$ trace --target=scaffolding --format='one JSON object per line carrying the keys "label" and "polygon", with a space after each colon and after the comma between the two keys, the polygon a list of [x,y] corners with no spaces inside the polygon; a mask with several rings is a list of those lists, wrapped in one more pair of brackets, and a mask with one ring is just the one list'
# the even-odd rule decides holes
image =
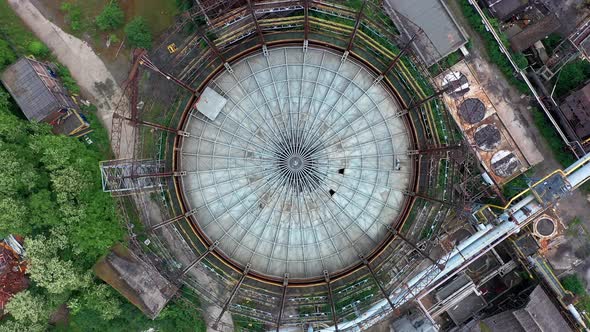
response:
{"label": "scaffolding", "polygon": [[[121,102],[113,121],[113,140],[118,139],[115,153],[124,149],[123,144],[132,144],[132,158],[101,163],[105,191],[124,193],[118,196],[119,207],[128,227],[132,249],[146,261],[150,262],[169,280],[182,287],[180,293],[188,301],[198,303],[208,325],[219,330],[262,330],[294,327],[320,329],[330,326],[337,327],[360,316],[366,319],[349,330],[365,329],[400,311],[417,293],[407,288],[404,301],[392,302],[390,297],[422,268],[436,261],[444,263],[445,253],[433,252],[440,234],[465,223],[465,211],[478,195],[486,190],[480,180],[476,161],[439,97],[447,91],[432,79],[431,71],[443,72],[440,68],[426,68],[411,46],[416,35],[408,35],[398,29],[377,1],[363,1],[360,6],[352,7],[342,2],[309,0],[251,1],[200,1],[188,12],[181,14],[153,51],[135,53],[134,66],[126,87],[129,102]],[[188,209],[181,184],[187,173],[180,162],[182,143],[195,133],[186,133],[183,125],[201,94],[211,81],[224,72],[231,72],[235,63],[244,57],[259,53],[266,54],[280,47],[300,47],[303,53],[312,48],[328,50],[360,64],[374,75],[374,81],[394,96],[401,110],[398,115],[408,131],[409,146],[404,155],[412,171],[398,216],[388,222],[384,238],[373,250],[358,255],[357,263],[343,270],[324,269],[321,274],[312,278],[294,278],[288,274],[269,277],[251,269],[250,264],[238,264],[219,251],[219,243],[204,236],[195,219],[196,209]],[[387,305],[365,317],[364,313],[385,298]],[[124,143],[121,139],[130,128],[134,143]]]}

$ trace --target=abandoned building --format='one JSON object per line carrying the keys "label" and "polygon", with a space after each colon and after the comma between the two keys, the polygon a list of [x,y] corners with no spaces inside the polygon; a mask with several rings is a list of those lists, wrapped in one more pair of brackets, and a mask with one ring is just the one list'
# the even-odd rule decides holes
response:
{"label": "abandoned building", "polygon": [[0,77],[4,86],[14,99],[28,120],[47,123],[51,125],[55,134],[78,136],[84,135],[90,131],[89,124],[79,112],[78,107],[60,81],[52,64],[41,62],[31,58],[23,57],[4,71]]}
{"label": "abandoned building", "polygon": [[587,139],[590,135],[590,83],[567,96],[561,105],[561,109],[567,120],[573,127],[577,135],[582,139]]}

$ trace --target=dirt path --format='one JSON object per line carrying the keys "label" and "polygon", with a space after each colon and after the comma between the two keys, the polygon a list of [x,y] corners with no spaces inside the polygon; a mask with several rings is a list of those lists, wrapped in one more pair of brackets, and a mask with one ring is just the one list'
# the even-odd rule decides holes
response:
{"label": "dirt path", "polygon": [[[43,16],[30,0],[8,0],[9,4],[25,23],[51,50],[62,64],[66,65],[70,70],[73,77],[77,82],[85,96],[89,97],[98,109],[97,115],[106,129],[111,133],[113,114],[119,101],[126,102],[126,98],[120,99],[123,95],[122,90],[118,87],[114,78],[102,61],[86,43],[62,30]],[[126,158],[132,156],[133,134],[132,128],[123,128],[121,138],[121,154],[117,157]]]}

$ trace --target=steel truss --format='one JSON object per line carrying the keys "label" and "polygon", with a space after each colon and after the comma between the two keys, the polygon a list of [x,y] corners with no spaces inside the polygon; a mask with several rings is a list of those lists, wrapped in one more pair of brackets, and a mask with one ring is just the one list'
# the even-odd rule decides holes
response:
{"label": "steel truss", "polygon": [[[346,8],[340,2],[308,0],[294,1],[199,1],[162,39],[162,43],[153,52],[136,56],[137,64],[152,74],[147,83],[139,82],[136,68],[129,81],[131,85],[131,105],[122,103],[118,118],[136,127],[135,159],[126,162],[133,166],[144,159],[154,164],[153,169],[130,167],[131,172],[117,170],[114,164],[104,163],[105,188],[124,189],[138,209],[130,211],[119,201],[130,226],[130,215],[139,214],[146,225],[145,231],[129,228],[134,248],[171,280],[185,286],[187,300],[197,295],[206,307],[217,306],[219,314],[209,318],[207,309],[202,311],[209,325],[220,330],[230,330],[224,317],[233,314],[234,324],[247,331],[254,321],[267,328],[298,327],[318,329],[328,323],[336,328],[351,317],[355,317],[383,298],[387,298],[387,306],[376,312],[357,328],[365,329],[395,312],[405,303],[391,299],[399,284],[403,284],[423,261],[439,263],[438,269],[444,267],[444,258],[430,256],[430,249],[436,244],[438,232],[465,207],[479,187],[469,180],[479,175],[471,158],[458,156],[470,152],[459,137],[449,134],[457,130],[437,97],[448,90],[436,85],[412,46],[416,36],[403,35],[388,19],[373,14],[379,11],[379,5],[371,0],[364,1],[359,9]],[[265,280],[251,271],[248,265],[238,269],[228,266],[217,252],[217,241],[208,245],[202,234],[193,233],[192,210],[186,211],[176,193],[175,181],[184,174],[177,162],[177,144],[191,136],[176,127],[201,93],[207,81],[221,70],[231,70],[231,62],[245,53],[266,48],[287,40],[307,48],[308,44],[325,45],[370,63],[379,79],[394,91],[405,111],[401,115],[409,125],[416,128],[409,157],[419,170],[420,178],[405,192],[412,204],[406,207],[403,220],[393,220],[389,226],[391,240],[372,257],[360,255],[358,268],[345,275],[326,271],[323,278],[303,287],[301,282],[285,275],[281,281]],[[169,239],[176,239],[191,256],[186,259],[179,258]],[[147,213],[155,205],[163,212],[161,220],[151,220]],[[154,112],[155,105],[163,99],[170,101],[162,113]],[[143,192],[147,188],[158,190],[157,201]],[[417,296],[411,289],[405,289],[404,301]],[[173,43],[178,50],[170,54],[166,46]],[[113,137],[120,135],[120,127],[114,126]],[[173,91],[167,96],[161,97],[165,91]],[[147,105],[140,109],[138,103]]]}

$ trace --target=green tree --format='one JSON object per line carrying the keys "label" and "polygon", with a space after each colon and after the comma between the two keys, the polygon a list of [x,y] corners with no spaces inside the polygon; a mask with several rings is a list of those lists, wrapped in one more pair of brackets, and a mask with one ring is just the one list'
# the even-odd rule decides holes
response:
{"label": "green tree", "polygon": [[105,284],[92,284],[86,289],[85,289],[81,298],[77,298],[67,303],[72,315],[77,315],[82,309],[96,311],[103,320],[108,321],[112,320],[122,315],[123,312],[122,307],[122,303],[115,290],[111,287]]}
{"label": "green tree", "polygon": [[22,326],[26,326],[26,331],[42,331],[44,323],[49,319],[50,309],[45,298],[34,294],[28,290],[25,290],[14,295],[6,305],[6,312],[12,316],[18,325],[13,323],[12,325]]}
{"label": "green tree", "polygon": [[130,46],[140,48],[150,49],[152,42],[152,36],[150,31],[142,17],[136,17],[126,25],[125,29],[125,33],[128,40]]}
{"label": "green tree", "polygon": [[65,235],[60,232],[55,232],[48,238],[42,235],[32,238],[28,237],[25,241],[26,256],[28,264],[27,272],[32,280],[39,286],[45,289],[48,293],[59,294],[79,289],[85,286],[89,283],[89,276],[84,274],[74,265],[73,261],[59,258],[59,252],[67,249],[67,239]]}
{"label": "green tree", "polygon": [[15,54],[8,43],[4,40],[0,39],[0,70],[4,69],[7,66],[16,60],[16,58]]}
{"label": "green tree", "polygon": [[579,276],[575,274],[571,274],[566,276],[562,278],[561,282],[563,286],[565,289],[570,291],[576,295],[579,296],[586,294],[585,286],[583,281]]}
{"label": "green tree", "polygon": [[557,96],[564,96],[571,92],[583,84],[586,80],[590,79],[590,63],[584,60],[577,60],[569,63],[565,65],[562,69],[560,74],[556,75],[557,84],[555,92]]}
{"label": "green tree", "polygon": [[111,2],[105,6],[103,10],[96,18],[96,23],[100,30],[104,31],[109,30],[114,30],[120,28],[123,24],[125,19],[123,10],[119,6],[117,2]]}
{"label": "green tree", "polygon": [[28,235],[32,232],[32,226],[28,221],[27,215],[28,211],[26,207],[22,201],[9,197],[2,197],[0,200],[0,237],[3,238],[9,234]]}
{"label": "green tree", "polygon": [[33,41],[29,43],[28,47],[28,51],[32,54],[37,57],[44,58],[46,58],[52,53],[46,45],[39,41]]}

